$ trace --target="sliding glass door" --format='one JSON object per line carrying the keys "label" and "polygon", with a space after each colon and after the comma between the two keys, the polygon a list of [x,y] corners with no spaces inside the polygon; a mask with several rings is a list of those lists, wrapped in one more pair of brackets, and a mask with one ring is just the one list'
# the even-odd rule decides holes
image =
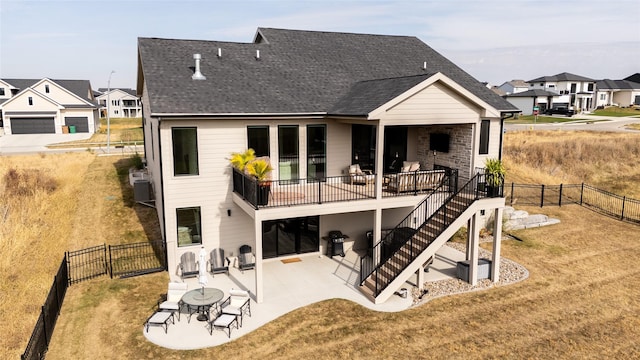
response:
{"label": "sliding glass door", "polygon": [[299,178],[299,130],[298,125],[280,125],[278,128],[278,145],[279,157],[278,172],[281,183],[297,183]]}
{"label": "sliding glass door", "polygon": [[307,181],[318,181],[320,182],[325,181],[326,161],[326,125],[307,125]]}
{"label": "sliding glass door", "polygon": [[263,229],[262,239],[263,245],[263,258],[272,258],[280,256],[313,252],[319,251],[319,232],[318,228],[319,220],[318,216],[306,217],[263,221],[262,225]]}

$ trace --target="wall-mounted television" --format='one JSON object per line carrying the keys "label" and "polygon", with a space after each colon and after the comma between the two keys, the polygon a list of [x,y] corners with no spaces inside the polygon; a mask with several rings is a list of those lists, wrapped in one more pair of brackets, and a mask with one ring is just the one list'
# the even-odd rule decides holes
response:
{"label": "wall-mounted television", "polygon": [[450,137],[448,134],[440,133],[430,133],[430,150],[433,151],[448,153],[449,151],[449,145]]}

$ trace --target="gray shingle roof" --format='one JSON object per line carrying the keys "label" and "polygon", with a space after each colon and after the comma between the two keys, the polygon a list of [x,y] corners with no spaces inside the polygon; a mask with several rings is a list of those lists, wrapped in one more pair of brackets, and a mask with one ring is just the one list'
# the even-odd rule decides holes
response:
{"label": "gray shingle roof", "polygon": [[540,82],[546,82],[569,81],[592,82],[596,81],[593,79],[565,72],[550,76],[545,76],[534,79],[527,81],[527,83]]}
{"label": "gray shingle roof", "polygon": [[412,87],[429,78],[432,74],[422,75],[396,78],[373,80],[358,82],[351,88],[347,94],[340,98],[328,112],[329,114],[338,115],[359,115],[363,116],[401,94]]}
{"label": "gray shingle roof", "polygon": [[[377,87],[379,83],[357,84],[368,81],[416,76],[441,72],[498,110],[517,110],[514,106],[495,94],[458,67],[415,37],[288,30],[260,28],[254,43],[238,43],[211,41],[140,38],[138,44],[140,66],[149,94],[149,111],[155,114],[256,114],[321,113],[337,110],[359,114],[376,104],[390,93],[400,92],[399,85],[409,86],[412,81],[388,81],[395,87],[367,102],[360,98],[363,92],[374,95],[368,86]],[[191,80],[194,64],[193,56],[196,52],[202,56],[201,71],[207,80]],[[260,50],[260,60],[256,59],[256,50]],[[422,69],[423,62],[427,62],[427,70]],[[223,56],[216,57],[219,47]]]}
{"label": "gray shingle roof", "polygon": [[508,97],[529,97],[548,96],[557,96],[558,94],[556,93],[540,89],[532,89],[522,92],[510,94],[505,96]]}
{"label": "gray shingle roof", "polygon": [[631,90],[636,89],[640,90],[640,84],[631,81],[623,80],[619,80],[603,79],[605,80],[600,80],[596,82],[597,89],[603,90],[601,89],[615,90]]}
{"label": "gray shingle roof", "polygon": [[[92,102],[93,100],[90,96],[90,94],[93,94],[89,80],[63,80],[49,79],[52,81],[76,95],[85,100]],[[2,78],[2,80],[16,88],[21,91],[36,84],[43,79],[8,79]]]}

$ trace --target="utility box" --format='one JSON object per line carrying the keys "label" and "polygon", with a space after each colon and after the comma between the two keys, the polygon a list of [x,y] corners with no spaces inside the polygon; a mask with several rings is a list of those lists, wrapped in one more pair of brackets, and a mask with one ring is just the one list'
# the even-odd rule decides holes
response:
{"label": "utility box", "polygon": [[[478,260],[478,266],[477,279],[487,279],[490,277],[492,261],[490,260],[482,258]],[[456,268],[457,272],[457,277],[465,282],[469,282],[470,260],[456,262],[458,263]]]}
{"label": "utility box", "polygon": [[138,180],[133,183],[134,193],[134,200],[137,202],[148,202],[152,200],[151,195],[151,186],[149,180]]}

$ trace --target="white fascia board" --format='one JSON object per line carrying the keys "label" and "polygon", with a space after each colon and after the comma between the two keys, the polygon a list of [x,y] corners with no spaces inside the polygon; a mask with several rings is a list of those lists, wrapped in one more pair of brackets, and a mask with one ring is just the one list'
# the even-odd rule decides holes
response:
{"label": "white fascia board", "polygon": [[474,104],[485,110],[483,117],[500,117],[500,111],[496,109],[445,75],[439,72],[411,88],[393,99],[370,112],[368,116],[369,119],[380,119],[384,113],[421,91],[437,82],[441,82],[443,83],[467,99]]}

